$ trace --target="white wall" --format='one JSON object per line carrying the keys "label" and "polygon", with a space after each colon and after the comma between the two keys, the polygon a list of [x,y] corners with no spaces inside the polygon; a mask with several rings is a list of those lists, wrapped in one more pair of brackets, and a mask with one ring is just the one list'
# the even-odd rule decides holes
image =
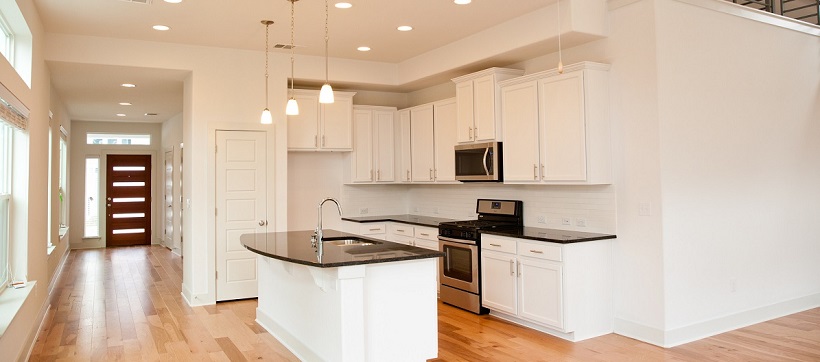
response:
{"label": "white wall", "polygon": [[[820,222],[820,99],[820,29],[812,35],[705,8],[713,3],[702,1],[658,1],[657,18],[661,162],[667,346],[820,305]],[[734,11],[735,6],[721,6],[719,10]]]}

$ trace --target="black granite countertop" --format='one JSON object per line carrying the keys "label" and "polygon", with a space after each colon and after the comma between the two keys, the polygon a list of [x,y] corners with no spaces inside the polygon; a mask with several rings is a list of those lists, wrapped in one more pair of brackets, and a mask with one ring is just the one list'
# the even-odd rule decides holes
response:
{"label": "black granite countertop", "polygon": [[590,241],[616,238],[616,235],[563,230],[528,227],[521,227],[523,228],[501,230],[481,231],[482,234],[489,234],[540,241],[565,244]]}
{"label": "black granite countertop", "polygon": [[[251,251],[261,255],[285,261],[322,268],[401,261],[419,259],[443,257],[443,253],[438,251],[364,237],[330,229],[324,229],[324,237],[323,254],[321,260],[318,260],[317,254],[310,241],[313,231],[295,231],[285,232],[244,234],[240,236],[240,241],[244,247]],[[330,239],[346,238],[350,237],[364,239],[375,245],[352,245],[336,246]]]}
{"label": "black granite countertop", "polygon": [[342,220],[362,223],[379,222],[397,222],[415,225],[431,227],[438,227],[440,222],[445,222],[456,221],[451,219],[405,214],[402,215],[369,216],[365,217],[343,217]]}

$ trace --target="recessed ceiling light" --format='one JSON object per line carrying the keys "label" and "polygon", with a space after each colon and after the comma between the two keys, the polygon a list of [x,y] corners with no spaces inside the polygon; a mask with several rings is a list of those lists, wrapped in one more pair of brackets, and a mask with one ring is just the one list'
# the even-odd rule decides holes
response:
{"label": "recessed ceiling light", "polygon": [[152,28],[159,31],[165,31],[170,30],[170,27],[163,25],[154,25]]}
{"label": "recessed ceiling light", "polygon": [[[454,3],[459,5],[470,4],[471,2],[471,0],[454,0]],[[169,0],[165,0],[167,1]]]}
{"label": "recessed ceiling light", "polygon": [[126,106],[130,106],[133,104],[129,102],[120,102],[119,105]]}
{"label": "recessed ceiling light", "polygon": [[119,113],[117,114],[116,115],[116,116],[121,117],[125,117],[126,115],[127,114]]}
{"label": "recessed ceiling light", "polygon": [[333,5],[337,8],[342,9],[347,9],[352,7],[352,4],[350,3],[344,2],[340,2]]}
{"label": "recessed ceiling light", "polygon": [[397,27],[397,30],[402,31],[409,31],[413,29],[413,27],[405,25]]}
{"label": "recessed ceiling light", "polygon": [[164,0],[165,2],[169,3],[173,3],[175,4],[180,3],[183,1],[181,0]]}
{"label": "recessed ceiling light", "polygon": [[361,46],[356,49],[359,51],[366,52],[371,50],[371,48],[366,46]]}
{"label": "recessed ceiling light", "polygon": [[120,85],[123,87],[129,88],[133,88],[137,86],[134,84],[128,83],[124,83]]}

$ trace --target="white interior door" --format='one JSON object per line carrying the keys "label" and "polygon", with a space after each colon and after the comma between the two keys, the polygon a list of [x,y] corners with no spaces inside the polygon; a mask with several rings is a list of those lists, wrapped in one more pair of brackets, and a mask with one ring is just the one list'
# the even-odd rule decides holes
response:
{"label": "white interior door", "polygon": [[264,132],[244,131],[216,131],[216,205],[216,249],[216,296],[217,301],[257,297],[257,275],[256,254],[246,250],[240,243],[240,235],[252,233],[265,233],[267,228],[266,201],[266,136]]}

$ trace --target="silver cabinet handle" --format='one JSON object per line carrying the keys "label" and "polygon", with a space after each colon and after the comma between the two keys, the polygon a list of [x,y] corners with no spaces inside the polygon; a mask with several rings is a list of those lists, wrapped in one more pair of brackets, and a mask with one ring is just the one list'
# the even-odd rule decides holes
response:
{"label": "silver cabinet handle", "polygon": [[397,232],[405,232],[405,230],[403,229],[396,229]]}
{"label": "silver cabinet handle", "polygon": [[518,274],[519,278],[522,274],[521,267],[521,263],[517,263]]}
{"label": "silver cabinet handle", "polygon": [[543,254],[543,251],[537,250],[530,250],[531,253],[542,254]]}
{"label": "silver cabinet handle", "polygon": [[379,228],[373,228],[369,229],[369,231],[378,231],[381,229]]}
{"label": "silver cabinet handle", "polygon": [[538,179],[537,170],[537,165],[535,164],[533,164],[533,174],[534,180],[536,180]]}
{"label": "silver cabinet handle", "polygon": [[473,140],[473,128],[471,127],[469,127],[468,134],[468,138],[469,140]]}
{"label": "silver cabinet handle", "polygon": [[545,173],[545,168],[543,162],[541,165],[541,177],[544,177]]}
{"label": "silver cabinet handle", "polygon": [[489,245],[492,246],[497,247],[501,247],[501,245],[499,244],[490,243]]}
{"label": "silver cabinet handle", "polygon": [[369,172],[369,180],[372,181],[373,181],[373,172],[372,168]]}
{"label": "silver cabinet handle", "polygon": [[512,259],[510,259],[510,275],[513,276],[515,275],[514,260]]}
{"label": "silver cabinet handle", "polygon": [[318,137],[316,134],[314,137],[314,147],[318,147]]}
{"label": "silver cabinet handle", "polygon": [[478,129],[479,128],[475,127],[473,129],[473,138],[471,139],[476,140],[477,140],[478,134]]}
{"label": "silver cabinet handle", "polygon": [[376,176],[376,180],[379,181],[380,181],[380,170],[377,170]]}
{"label": "silver cabinet handle", "polygon": [[409,168],[406,172],[406,180],[409,181],[410,181],[410,172]]}
{"label": "silver cabinet handle", "polygon": [[323,134],[322,139],[322,147],[325,147],[325,137]]}
{"label": "silver cabinet handle", "polygon": [[429,237],[429,234],[427,233],[420,233],[421,236]]}
{"label": "silver cabinet handle", "polygon": [[433,180],[434,178],[433,174],[433,170],[431,167],[429,170],[429,174],[430,180]]}

